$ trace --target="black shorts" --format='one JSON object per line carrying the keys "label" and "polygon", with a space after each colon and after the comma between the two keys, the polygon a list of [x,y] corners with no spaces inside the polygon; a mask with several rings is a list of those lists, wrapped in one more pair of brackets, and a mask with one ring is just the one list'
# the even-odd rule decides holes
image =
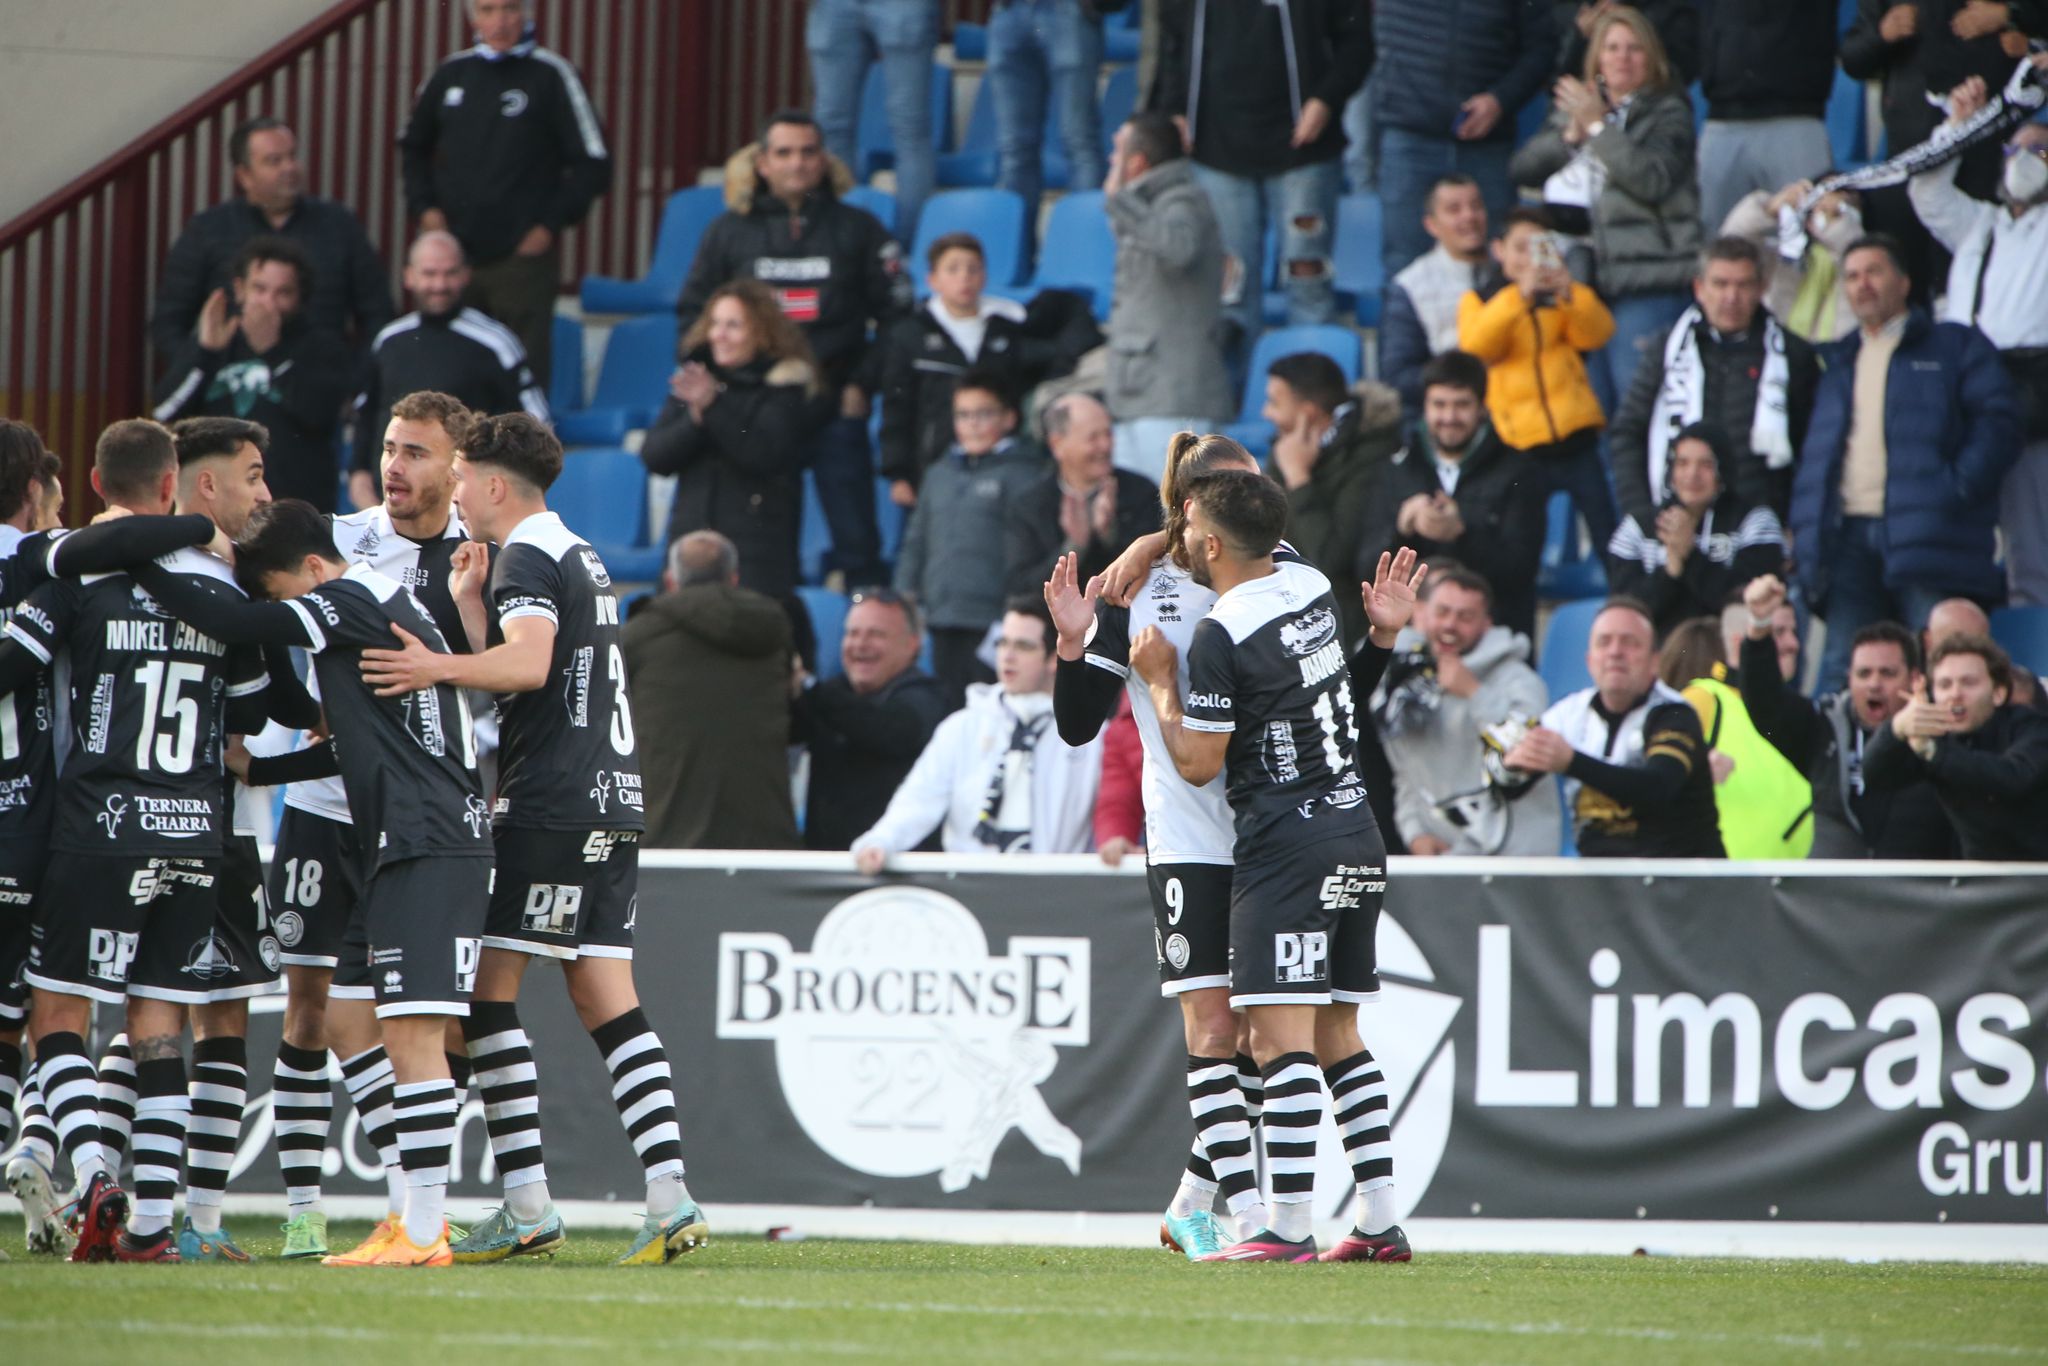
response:
{"label": "black shorts", "polygon": [[28,988],[24,975],[31,942],[34,900],[49,857],[46,837],[0,840],[0,1029],[18,1026],[27,1015]]}
{"label": "black shorts", "polygon": [[494,832],[498,874],[484,942],[489,947],[569,960],[584,956],[631,959],[637,904],[639,831],[580,831],[505,829]]}
{"label": "black shorts", "polygon": [[1230,986],[1230,917],[1233,870],[1229,864],[1179,863],[1148,866],[1147,873],[1155,926],[1155,945],[1163,995],[1170,996],[1198,989]]}
{"label": "black shorts", "polygon": [[215,981],[219,859],[90,854],[52,852],[37,901],[26,978],[31,986],[114,1005],[132,995],[193,1005],[209,1002]]}
{"label": "black shorts", "polygon": [[1361,832],[1332,836],[1288,851],[1274,860],[1236,866],[1232,890],[1231,927],[1232,1007],[1373,1001],[1379,990],[1374,939],[1385,889],[1386,859],[1381,835],[1371,827]]}
{"label": "black shorts", "polygon": [[280,824],[267,882],[272,921],[286,966],[335,968],[345,931],[361,897],[361,871],[354,825],[286,805]]}
{"label": "black shorts", "polygon": [[413,1015],[467,1016],[480,962],[482,932],[491,897],[492,865],[487,857],[418,857],[385,865],[372,874],[344,934],[331,993],[337,999],[375,999],[378,1017]]}
{"label": "black shorts", "polygon": [[230,835],[225,838],[218,871],[216,916],[213,948],[206,957],[204,970],[209,982],[208,999],[214,1001],[236,1000],[274,993],[281,989],[281,946],[270,920],[263,882],[265,868],[254,836]]}

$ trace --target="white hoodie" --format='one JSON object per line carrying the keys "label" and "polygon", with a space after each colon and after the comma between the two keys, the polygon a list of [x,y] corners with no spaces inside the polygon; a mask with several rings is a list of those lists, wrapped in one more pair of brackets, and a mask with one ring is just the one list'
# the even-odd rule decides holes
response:
{"label": "white hoodie", "polygon": [[[943,720],[876,824],[853,842],[854,851],[876,846],[891,854],[914,849],[943,821],[942,847],[948,853],[984,853],[992,850],[974,836],[981,808],[1019,721],[1051,714],[1051,693],[1005,695],[996,684],[973,684],[968,687],[966,706]],[[1031,853],[1086,853],[1093,847],[1093,817],[1101,770],[1100,737],[1079,748],[1067,746],[1049,720],[1033,748]]]}

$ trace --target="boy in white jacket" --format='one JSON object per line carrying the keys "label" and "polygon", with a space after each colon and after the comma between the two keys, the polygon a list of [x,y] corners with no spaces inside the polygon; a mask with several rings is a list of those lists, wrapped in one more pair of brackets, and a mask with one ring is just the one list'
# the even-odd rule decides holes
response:
{"label": "boy in white jacket", "polygon": [[942,848],[949,853],[1083,853],[1091,849],[1093,813],[1101,768],[1100,738],[1080,747],[1068,747],[1053,724],[1054,628],[1042,600],[1018,597],[1007,604],[996,646],[997,683],[970,685],[965,707],[943,720],[878,822],[852,844],[856,867],[865,874],[879,873],[889,855],[915,848],[942,822]]}

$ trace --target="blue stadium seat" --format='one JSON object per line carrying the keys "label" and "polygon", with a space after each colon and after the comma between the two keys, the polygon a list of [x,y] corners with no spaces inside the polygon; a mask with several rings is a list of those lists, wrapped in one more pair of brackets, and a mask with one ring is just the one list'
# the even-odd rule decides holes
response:
{"label": "blue stadium seat", "polygon": [[850,190],[843,198],[845,203],[862,209],[874,216],[887,229],[893,234],[895,230],[896,212],[896,197],[889,192],[865,185],[859,185]]}
{"label": "blue stadium seat", "polygon": [[993,186],[999,168],[993,93],[990,82],[984,78],[977,89],[969,112],[968,121],[955,150],[940,155],[937,160],[936,184],[943,188]]}
{"label": "blue stadium seat", "polygon": [[610,333],[590,407],[562,416],[556,423],[557,434],[565,445],[617,445],[629,431],[649,425],[665,399],[667,382],[676,362],[677,320],[673,312],[632,317],[617,324]]}
{"label": "blue stadium seat", "polygon": [[1708,103],[1700,82],[1694,80],[1689,87],[1689,95],[1695,111],[1695,132],[1697,137],[1702,130],[1707,119]]}
{"label": "blue stadium seat", "polygon": [[1130,64],[1113,68],[1104,87],[1100,104],[1103,145],[1105,156],[1110,152],[1116,130],[1129,119],[1136,106],[1137,89],[1135,67]]}
{"label": "blue stadium seat", "polygon": [[[865,182],[881,169],[893,167],[895,155],[887,119],[883,64],[878,61],[870,65],[863,86],[856,130],[856,164],[853,170],[857,181]],[[930,107],[934,151],[942,151],[948,146],[952,117],[952,78],[950,68],[934,63]]]}
{"label": "blue stadium seat", "polygon": [[799,569],[805,583],[816,584],[822,581],[831,544],[831,534],[817,489],[814,475],[808,468],[803,475],[803,496],[800,524]]}
{"label": "blue stadium seat", "polygon": [[[1141,35],[1135,27],[1126,25],[1111,25],[1106,27],[1104,35],[1104,58],[1106,62],[1133,63],[1139,59],[1141,44]],[[1134,13],[1143,6],[1134,5],[1127,7],[1128,12]]]}
{"label": "blue stadium seat", "polygon": [[1382,257],[1383,217],[1381,199],[1375,194],[1347,195],[1339,201],[1333,250],[1334,287],[1340,298],[1354,311],[1362,327],[1377,327],[1385,278]]}
{"label": "blue stadium seat", "polygon": [[650,544],[647,523],[647,475],[639,457],[620,448],[575,448],[566,452],[562,474],[548,492],[548,504],[571,530],[596,548],[614,582],[649,582],[659,578],[665,548]]}
{"label": "blue stadium seat", "polygon": [[1836,169],[1843,170],[1861,167],[1870,161],[1865,138],[1866,108],[1865,87],[1837,67],[1834,76],[1834,83],[1826,110],[1825,121]]}
{"label": "blue stadium seat", "polygon": [[830,589],[808,585],[798,587],[796,591],[810,615],[817,645],[816,672],[820,679],[829,679],[843,672],[841,661],[841,644],[850,607],[848,595]]}
{"label": "blue stadium seat", "polygon": [[1582,546],[1578,517],[1567,493],[1560,491],[1551,495],[1547,507],[1546,535],[1539,564],[1538,593],[1545,599],[1577,599],[1603,596],[1608,588],[1604,557],[1605,547]]}
{"label": "blue stadium seat", "polygon": [[1031,294],[1051,287],[1085,293],[1090,298],[1098,321],[1108,319],[1114,277],[1116,246],[1103,207],[1104,196],[1100,190],[1070,192],[1054,203],[1048,217],[1039,256],[1039,270],[1027,289]]}
{"label": "blue stadium seat", "polygon": [[2018,606],[1999,609],[1991,613],[1991,632],[1994,639],[2003,646],[2015,661],[2041,676],[2048,676],[2048,607],[2032,606]]}
{"label": "blue stadium seat", "polygon": [[968,22],[955,23],[953,34],[953,54],[956,61],[986,61],[988,52],[988,33],[986,25]]}
{"label": "blue stadium seat", "polygon": [[558,313],[553,319],[551,331],[551,372],[547,398],[551,412],[558,422],[564,414],[583,408],[584,362],[584,327],[582,321]]}
{"label": "blue stadium seat", "polygon": [[1603,602],[1596,598],[1564,603],[1553,611],[1545,630],[1538,666],[1540,674],[1552,702],[1592,685],[1585,663],[1593,622]]}
{"label": "blue stadium seat", "polygon": [[705,229],[726,209],[722,186],[695,186],[672,194],[663,208],[653,254],[646,276],[634,281],[602,276],[586,276],[581,285],[581,302],[585,313],[647,313],[673,309]]}
{"label": "blue stadium seat", "polygon": [[1305,351],[1321,351],[1337,362],[1348,384],[1356,383],[1360,373],[1360,340],[1358,334],[1346,326],[1320,325],[1269,328],[1260,338],[1250,354],[1239,418],[1222,429],[1261,459],[1271,448],[1272,426],[1262,418],[1268,367],[1279,357]]}
{"label": "blue stadium seat", "polygon": [[[917,234],[909,259],[914,263],[924,263],[931,241],[949,232],[971,232],[981,243],[986,257],[988,286],[997,290],[1020,283],[1025,277],[1024,243],[1025,207],[1020,196],[1010,191],[995,189],[968,189],[939,192],[926,201],[920,215]],[[921,266],[913,266],[920,297],[925,293]]]}

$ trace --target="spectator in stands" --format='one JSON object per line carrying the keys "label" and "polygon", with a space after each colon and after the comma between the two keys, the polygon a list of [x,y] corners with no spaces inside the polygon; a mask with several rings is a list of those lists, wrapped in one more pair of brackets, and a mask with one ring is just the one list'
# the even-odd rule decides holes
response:
{"label": "spectator in stands", "polygon": [[[1785,683],[1796,686],[1800,673],[1803,646],[1799,614],[1790,602],[1781,600],[1768,617],[1768,638],[1772,646],[1776,672]],[[1721,658],[1733,668],[1738,668],[1752,622],[1744,600],[1729,603],[1721,612]],[[1758,577],[1780,582],[1775,574]]]}
{"label": "spectator in stands", "polygon": [[[2048,123],[2035,120],[2010,134],[1995,206],[1973,199],[1957,186],[1957,161],[1951,160],[1912,178],[1909,188],[1912,204],[1935,239],[1953,255],[1942,316],[1948,321],[1978,328],[1999,350],[2021,405],[2024,446],[1999,495],[1999,523],[2004,538],[2006,575],[2015,603],[2048,605]],[[1973,77],[1950,94],[1951,123],[1959,123],[1985,106],[1988,92],[1981,78]]]}
{"label": "spectator in stands", "polygon": [[1946,859],[1956,857],[1955,836],[1925,778],[1875,785],[1865,782],[1865,757],[1871,740],[1922,686],[1921,652],[1911,632],[1894,622],[1874,622],[1859,629],[1852,640],[1848,687],[1812,702],[1801,696],[1785,671],[1777,621],[1790,613],[1784,582],[1769,574],[1752,581],[1744,593],[1746,628],[1738,653],[1741,696],[1756,729],[1807,776],[1812,794],[1814,835],[1810,858]]}
{"label": "spectator in stands", "polygon": [[[1660,654],[1659,672],[1662,683],[1680,692],[1697,713],[1709,755],[1720,835],[1727,857],[1734,859],[1804,859],[1813,843],[1811,786],[1798,767],[1759,733],[1744,704],[1737,672],[1730,667],[1720,618],[1701,615],[1674,626]],[[1737,603],[1730,612],[1746,621],[1746,609]]]}
{"label": "spectator in stands", "polygon": [[915,511],[908,522],[896,570],[896,588],[916,601],[930,626],[934,667],[948,708],[961,703],[969,683],[992,681],[993,673],[979,656],[989,628],[1002,616],[1007,568],[1001,553],[1009,507],[1043,473],[1043,452],[1017,436],[1018,414],[1014,401],[999,378],[975,370],[962,377],[953,394],[955,443],[944,459],[927,471]]}
{"label": "spectator in stands", "polygon": [[1784,324],[1785,330],[1818,346],[1840,340],[1856,330],[1856,319],[1842,277],[1842,254],[1864,238],[1862,196],[1854,190],[1832,190],[1806,212],[1805,245],[1789,260],[1782,254],[1777,212],[1788,207],[1797,208],[1813,188],[1813,181],[1796,180],[1779,191],[1753,190],[1742,197],[1721,224],[1721,235],[1750,241],[1770,265],[1764,291],[1764,310]]}
{"label": "spectator in stands", "polygon": [[832,563],[852,586],[873,583],[882,575],[867,421],[871,397],[881,385],[881,354],[867,342],[871,323],[882,330],[911,306],[911,291],[897,244],[875,217],[837,197],[853,185],[844,164],[828,163],[817,122],[801,110],[772,114],[759,142],[741,149],[725,163],[725,212],[708,226],[680,295],[677,312],[684,331],[693,326],[717,287],[740,278],[763,280],[811,346],[827,392],[836,400],[837,416],[822,428],[809,460],[832,538]]}
{"label": "spectator in stands", "polygon": [[552,420],[546,397],[533,375],[518,336],[498,321],[460,302],[471,278],[460,244],[450,232],[432,231],[422,234],[409,250],[403,280],[417,308],[379,332],[372,345],[368,379],[355,404],[356,437],[350,481],[351,499],[357,508],[367,508],[378,500],[376,480],[381,434],[388,424],[390,405],[405,394],[431,390],[452,395],[477,415],[494,415],[524,410],[543,422]]}
{"label": "spectator in stands", "polygon": [[1026,386],[1028,344],[1023,331],[1026,309],[1012,300],[986,294],[985,255],[980,241],[968,233],[949,233],[935,239],[928,250],[928,284],[932,292],[924,307],[892,322],[882,343],[883,394],[880,473],[891,481],[890,498],[901,507],[913,507],[924,470],[945,454],[953,443],[952,392],[961,375],[974,368],[1007,374],[1018,393]]}
{"label": "spectator in stands", "polygon": [[1518,735],[1544,713],[1548,698],[1542,679],[1529,664],[1529,637],[1492,620],[1492,592],[1485,578],[1462,566],[1437,564],[1430,573],[1415,624],[1400,632],[1392,660],[1371,700],[1372,719],[1394,775],[1396,822],[1410,853],[1424,856],[1453,855],[1552,856],[1561,848],[1562,817],[1555,783],[1526,783],[1485,762],[1507,735]]}
{"label": "spectator in stands", "polygon": [[[1288,301],[1287,322],[1298,325],[1328,322],[1335,317],[1332,248],[1345,142],[1341,112],[1374,65],[1370,9],[1351,0],[1293,0],[1288,5],[1170,4],[1161,8],[1160,86],[1153,107],[1177,117],[1185,133],[1197,180],[1213,206],[1231,263],[1225,278],[1225,306],[1236,331],[1232,345],[1247,350],[1262,328],[1266,281],[1275,273]],[[1267,270],[1264,245],[1269,222],[1277,234],[1278,270]]]}
{"label": "spectator in stands", "polygon": [[1007,595],[1018,598],[1041,592],[1059,556],[1077,552],[1083,582],[1104,570],[1137,538],[1161,528],[1159,486],[1143,476],[1113,467],[1111,422],[1106,407],[1086,394],[1067,394],[1055,401],[1045,412],[1045,437],[1052,461],[1010,499],[1005,513],[1004,550]]}
{"label": "spectator in stands", "polygon": [[1225,422],[1236,412],[1224,360],[1221,306],[1225,253],[1214,210],[1194,176],[1177,127],[1164,113],[1134,115],[1117,133],[1106,183],[1104,207],[1117,245],[1112,307],[1108,325],[1107,405],[1115,421],[1115,462],[1119,468],[1146,475],[1162,467],[1167,444],[1175,433]]}
{"label": "spectator in stands", "polygon": [[64,490],[61,477],[63,462],[53,453],[43,450],[37,458],[28,493],[29,515],[24,529],[30,532],[54,530],[64,525]]}
{"label": "spectator in stands", "polygon": [[339,486],[337,448],[339,417],[353,383],[354,367],[348,347],[338,334],[315,324],[302,311],[314,277],[305,249],[289,239],[264,235],[251,238],[237,251],[230,290],[216,289],[208,297],[195,330],[180,341],[156,390],[153,417],[164,423],[191,416],[233,416],[260,423],[271,433],[266,455],[266,478],[274,498],[302,498],[323,511],[334,511]]}
{"label": "spectator in stands", "polygon": [[1871,740],[1865,767],[1866,782],[1883,790],[1921,778],[1930,783],[1957,836],[1962,858],[1974,860],[2048,861],[2048,716],[2010,703],[2011,669],[2007,653],[1987,637],[1965,635],[1944,640],[1930,657],[1928,685],[1896,712]]}
{"label": "spectator in stands", "polygon": [[1705,421],[1725,441],[1722,482],[1747,504],[1769,507],[1780,520],[1789,512],[1793,460],[1810,419],[1819,366],[1812,345],[1789,333],[1761,306],[1764,265],[1759,249],[1748,240],[1724,236],[1702,251],[1693,285],[1694,301],[1663,340],[1643,353],[1633,383],[1609,429],[1611,473],[1620,513],[1650,527],[1668,493],[1664,477],[1677,431]]}
{"label": "spectator in stands", "polygon": [[[1700,57],[1698,0],[1643,0],[1635,5],[1658,34],[1680,84],[1688,84],[1697,77]],[[1575,74],[1584,69],[1591,33],[1601,15],[1616,6],[1621,0],[1556,0],[1554,12],[1561,43],[1556,75]]]}
{"label": "spectator in stands", "polygon": [[779,602],[740,586],[740,561],[733,542],[714,531],[695,531],[670,545],[663,593],[633,610],[621,636],[646,785],[646,846],[655,848],[786,849],[798,844],[787,762],[790,728],[788,701],[793,649],[790,622]]}
{"label": "spectator in stands", "polygon": [[1490,262],[1485,202],[1478,182],[1469,175],[1454,173],[1439,178],[1431,187],[1424,207],[1423,228],[1436,245],[1407,265],[1388,284],[1384,292],[1379,337],[1380,376],[1400,393],[1405,417],[1412,421],[1422,417],[1424,367],[1432,357],[1458,349],[1458,307],[1463,295],[1478,288]]}
{"label": "spectator in stands", "polygon": [[785,315],[767,285],[742,278],[718,287],[681,341],[668,396],[639,453],[650,473],[679,476],[667,533],[671,541],[697,529],[719,531],[737,546],[742,586],[789,603],[801,577],[798,564],[803,495],[801,474],[818,429],[831,416],[832,404],[803,335]]}
{"label": "spectator in stands", "polygon": [[422,231],[449,230],[460,241],[473,270],[467,301],[516,332],[543,391],[551,374],[552,327],[561,271],[561,233],[581,220],[597,197],[611,188],[612,162],[595,110],[573,64],[536,41],[527,0],[466,0],[478,41],[474,48],[445,60],[423,83],[400,139],[407,206]]}
{"label": "spectator in stands", "polygon": [[1394,454],[1374,491],[1360,539],[1358,555],[1347,577],[1364,580],[1381,553],[1410,545],[1427,564],[1455,561],[1488,583],[1488,616],[1509,631],[1534,638],[1536,607],[1536,584],[1546,528],[1544,480],[1526,456],[1505,446],[1486,417],[1487,370],[1474,356],[1455,350],[1431,360],[1425,368],[1423,419],[1409,426],[1406,444]]}
{"label": "spectator in stands", "polygon": [[858,869],[869,876],[881,871],[889,855],[913,849],[938,829],[946,853],[1087,853],[1093,842],[1093,816],[1102,763],[1100,738],[1078,747],[1067,746],[1054,724],[1055,631],[1042,599],[1018,598],[1005,605],[996,647],[997,681],[970,688],[965,707],[943,720],[880,819],[852,844]]}
{"label": "spectator in stands", "polygon": [[914,605],[890,588],[855,593],[847,617],[841,645],[842,673],[826,681],[802,674],[792,719],[792,740],[807,746],[811,760],[803,842],[812,850],[844,850],[879,818],[949,708],[938,682],[917,667],[923,625]]}
{"label": "spectator in stands", "polygon": [[1795,180],[1820,176],[1835,162],[1824,120],[1834,83],[1840,0],[1715,0],[1700,7],[1701,83],[1709,111],[1699,142],[1700,207],[1706,224],[1720,224],[1741,197],[1757,189],[1773,190]]}
{"label": "spectator in stands", "polygon": [[1507,770],[1564,776],[1580,855],[1590,857],[1723,857],[1707,749],[1698,716],[1685,699],[1658,679],[1651,614],[1639,601],[1613,597],[1594,619],[1586,659],[1595,685],[1554,702],[1535,727],[1514,743],[1502,760]]}
{"label": "spectator in stands", "polygon": [[1990,617],[1977,603],[1967,598],[1952,598],[1937,602],[1929,612],[1920,634],[1920,651],[1923,658],[1931,657],[1934,647],[1952,636],[1966,634],[1987,635],[1991,633]]}
{"label": "spectator in stands", "polygon": [[1902,250],[1893,239],[1868,236],[1850,249],[1844,262],[1848,296],[1861,325],[1857,333],[1825,350],[1814,414],[1796,471],[1791,524],[1799,583],[1829,631],[1818,684],[1823,692],[1841,687],[1854,634],[1871,620],[1922,620],[1936,600],[1958,595],[1993,603],[2003,596],[2003,573],[1995,561],[1996,497],[2020,447],[2020,429],[2012,387],[1992,345],[1978,331],[1910,309]]}
{"label": "spectator in stands", "polygon": [[[1280,356],[1268,369],[1263,417],[1275,427],[1269,471],[1287,492],[1290,507],[1287,534],[1290,545],[1337,585],[1371,578],[1375,554],[1363,574],[1356,573],[1373,492],[1401,438],[1398,396],[1386,386],[1367,379],[1348,389],[1342,371],[1331,358],[1317,351]],[[1346,649],[1355,648],[1369,630],[1360,598],[1355,592],[1335,594]]]}
{"label": "spectator in stands", "polygon": [[1618,4],[1600,13],[1593,26],[1584,77],[1564,76],[1553,91],[1554,112],[1542,130],[1516,153],[1510,168],[1517,185],[1540,186],[1554,224],[1591,240],[1595,280],[1614,317],[1614,335],[1603,356],[1607,387],[1601,397],[1611,405],[1628,392],[1641,353],[1660,342],[1689,302],[1684,291],[1693,274],[1701,235],[1695,180],[1693,111],[1653,29],[1637,10]]}
{"label": "spectator in stands", "polygon": [[1376,0],[1371,9],[1377,61],[1374,115],[1380,129],[1379,182],[1384,211],[1383,266],[1389,279],[1430,247],[1420,222],[1430,187],[1445,173],[1464,172],[1479,182],[1490,221],[1502,222],[1515,200],[1509,165],[1521,109],[1544,88],[1557,48],[1549,0],[1462,0],[1452,24],[1439,0]]}
{"label": "spectator in stands", "polygon": [[347,207],[302,192],[303,177],[295,132],[278,118],[258,117],[239,125],[230,136],[227,150],[239,196],[198,213],[173,243],[162,267],[149,334],[160,364],[165,364],[195,327],[211,294],[230,285],[237,253],[253,236],[283,236],[299,245],[313,264],[313,291],[304,302],[305,315],[316,326],[364,345],[393,317],[388,276],[359,218]]}
{"label": "spectator in stands", "polygon": [[1540,473],[1545,493],[1565,490],[1599,546],[1608,543],[1617,521],[1598,437],[1606,419],[1581,355],[1607,345],[1614,332],[1614,319],[1593,289],[1572,279],[1544,212],[1526,207],[1509,213],[1493,252],[1501,273],[1460,301],[1459,322],[1460,348],[1478,358],[1487,369],[1486,400],[1494,431],[1507,445],[1526,456]]}
{"label": "spectator in stands", "polygon": [[1098,186],[1105,174],[1098,86],[1104,48],[1103,13],[1122,8],[1126,0],[996,0],[988,16],[988,64],[984,78],[994,102],[998,164],[997,186],[1018,193],[1025,202],[1027,231],[1034,236],[1043,188],[1043,140],[1048,123],[1055,123],[1074,187]]}
{"label": "spectator in stands", "polygon": [[1687,619],[1718,614],[1757,575],[1782,573],[1784,562],[1783,526],[1769,506],[1752,503],[1725,483],[1722,473],[1727,438],[1710,424],[1696,423],[1683,429],[1672,442],[1659,501],[1653,513],[1633,513],[1622,520],[1607,548],[1609,581],[1613,591],[1640,599],[1648,606],[1660,634]]}
{"label": "spectator in stands", "polygon": [[814,93],[815,127],[822,129],[825,147],[844,167],[856,167],[860,109],[868,69],[878,60],[896,182],[896,236],[905,243],[914,241],[921,208],[936,184],[936,142],[932,120],[933,58],[940,38],[941,18],[938,0],[811,0],[805,33]]}
{"label": "spectator in stands", "polygon": [[1115,714],[1101,732],[1102,770],[1094,817],[1094,835],[1097,852],[1106,866],[1118,867],[1126,856],[1143,853],[1145,814],[1142,786],[1143,748],[1127,691],[1120,690]]}

